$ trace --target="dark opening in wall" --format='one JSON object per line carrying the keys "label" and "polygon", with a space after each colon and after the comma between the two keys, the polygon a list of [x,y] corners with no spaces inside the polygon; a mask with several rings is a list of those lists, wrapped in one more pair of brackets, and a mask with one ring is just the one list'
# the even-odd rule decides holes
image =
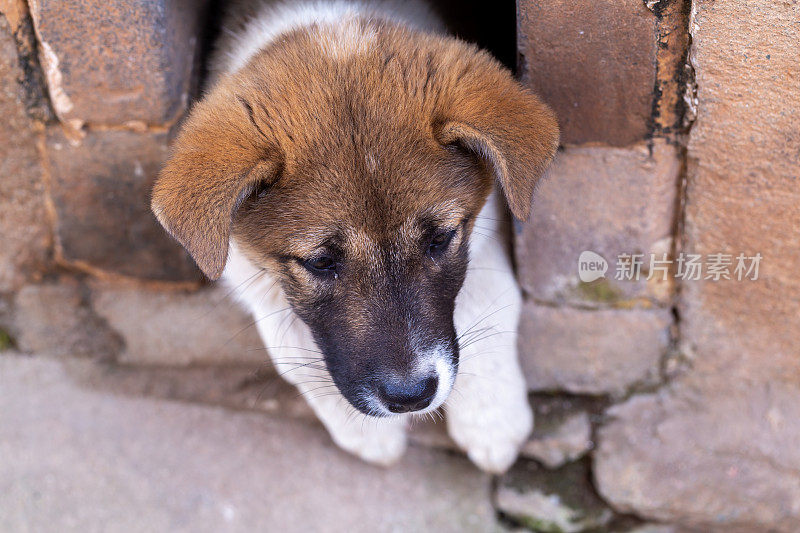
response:
{"label": "dark opening in wall", "polygon": [[443,18],[448,24],[453,34],[466,41],[475,43],[489,51],[512,71],[516,71],[517,54],[516,33],[516,2],[512,0],[500,0],[489,2],[482,0],[428,0],[439,12]]}
{"label": "dark opening in wall", "polygon": [[[493,2],[482,0],[427,0],[446,22],[452,34],[466,41],[474,43],[487,50],[512,71],[516,71],[517,54],[516,41],[516,3],[512,0],[500,0]],[[201,45],[200,88],[208,73],[208,59],[219,34],[226,7],[232,0],[209,0],[206,12],[206,24]]]}
{"label": "dark opening in wall", "polygon": [[214,49],[214,45],[220,33],[225,11],[225,7],[228,2],[225,0],[209,0],[206,6],[205,15],[205,23],[203,32],[200,37],[200,46],[199,59],[200,63],[198,71],[198,84],[195,91],[194,98],[200,97],[205,81],[208,77],[209,71],[209,60]]}

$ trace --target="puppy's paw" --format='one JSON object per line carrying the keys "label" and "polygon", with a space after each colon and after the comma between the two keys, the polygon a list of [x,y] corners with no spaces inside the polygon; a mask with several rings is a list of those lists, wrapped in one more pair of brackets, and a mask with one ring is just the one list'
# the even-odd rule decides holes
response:
{"label": "puppy's paw", "polygon": [[522,446],[530,434],[533,426],[533,415],[524,391],[514,394],[500,394],[494,399],[490,391],[484,391],[488,395],[483,397],[462,397],[447,406],[447,421],[449,434],[460,448],[465,451],[472,462],[484,471],[497,474],[503,473],[514,463]]}
{"label": "puppy's paw", "polygon": [[482,470],[494,474],[503,474],[515,462],[521,447],[527,437],[527,432],[520,432],[516,434],[500,436],[496,435],[493,436],[491,431],[484,431],[483,435],[477,436],[477,433],[468,437],[453,435],[454,440],[463,448],[472,462]]}
{"label": "puppy's paw", "polygon": [[332,438],[339,447],[367,462],[382,466],[390,466],[399,460],[405,452],[407,445],[407,440],[405,426],[392,420],[369,419],[361,423],[350,423],[343,427],[332,430],[328,428]]}

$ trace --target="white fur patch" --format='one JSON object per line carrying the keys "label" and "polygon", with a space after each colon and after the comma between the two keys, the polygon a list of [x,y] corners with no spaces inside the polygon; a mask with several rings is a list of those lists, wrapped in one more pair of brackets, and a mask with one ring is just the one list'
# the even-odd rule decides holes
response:
{"label": "white fur patch", "polygon": [[367,170],[371,173],[375,173],[378,169],[379,164],[378,162],[378,158],[373,152],[369,152],[365,154],[365,161],[367,166]]}
{"label": "white fur patch", "polygon": [[244,3],[232,12],[223,26],[223,34],[220,38],[212,62],[212,69],[217,75],[224,72],[233,72],[244,66],[251,57],[284,34],[301,28],[316,25],[321,29],[318,35],[321,48],[334,57],[366,51],[376,36],[361,31],[355,22],[355,18],[384,19],[407,25],[416,29],[434,32],[444,32],[444,25],[425,3],[418,0],[302,0],[298,1],[276,0],[257,0],[248,4]]}
{"label": "white fur patch", "polygon": [[324,25],[315,31],[314,36],[323,52],[333,58],[342,59],[354,55],[366,53],[377,39],[377,33],[373,30],[365,30],[361,28],[356,17],[343,19],[332,25]]}
{"label": "white fur patch", "polygon": [[517,357],[517,327],[523,298],[514,275],[503,222],[506,217],[498,192],[494,192],[476,220],[470,247],[470,262],[465,282],[456,300],[454,319],[461,346],[459,372],[451,394],[446,401],[447,423],[450,436],[468,455],[472,461],[484,470],[497,473],[505,471],[516,459],[519,449],[531,431],[533,419],[527,396],[527,388]]}
{"label": "white fur patch", "polygon": [[435,410],[442,406],[449,395],[455,380],[455,374],[453,371],[453,367],[449,361],[444,349],[439,346],[438,353],[434,357],[434,366],[438,379],[438,385],[436,394],[428,407],[422,410],[416,412],[413,414],[424,414]]}
{"label": "white fur patch", "polygon": [[411,347],[416,358],[415,376],[422,376],[435,374],[438,382],[436,394],[427,408],[415,412],[412,414],[423,414],[436,410],[442,405],[449,395],[455,380],[455,370],[451,361],[451,352],[444,344],[438,344],[432,348],[424,349],[418,335],[415,334],[415,328],[413,323],[409,323],[410,341]]}

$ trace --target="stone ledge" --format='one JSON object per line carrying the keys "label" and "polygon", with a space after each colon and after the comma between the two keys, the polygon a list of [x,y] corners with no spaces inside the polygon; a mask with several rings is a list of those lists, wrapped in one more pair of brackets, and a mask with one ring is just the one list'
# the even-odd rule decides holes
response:
{"label": "stone ledge", "polygon": [[669,346],[672,316],[669,310],[587,310],[542,306],[529,302],[523,308],[520,322],[519,341],[520,361],[530,389],[534,391],[565,391],[577,394],[600,395],[622,395],[633,385],[655,384],[660,381],[660,363]]}
{"label": "stone ledge", "polygon": [[271,366],[268,355],[254,326],[255,320],[235,302],[226,297],[227,291],[221,287],[209,288],[193,292],[174,291],[170,292],[125,288],[95,284],[92,290],[92,303],[95,310],[124,340],[125,345],[117,360],[124,364],[142,365],[186,366],[192,364],[209,365],[246,364]]}
{"label": "stone ledge", "polygon": [[3,421],[0,430],[0,529],[139,530],[198,530],[378,531],[493,531],[496,526],[488,476],[477,471],[465,458],[412,446],[396,468],[384,469],[370,466],[337,449],[322,428],[287,419],[149,399],[136,399],[89,391],[75,386],[62,365],[50,359],[0,356],[0,411]]}

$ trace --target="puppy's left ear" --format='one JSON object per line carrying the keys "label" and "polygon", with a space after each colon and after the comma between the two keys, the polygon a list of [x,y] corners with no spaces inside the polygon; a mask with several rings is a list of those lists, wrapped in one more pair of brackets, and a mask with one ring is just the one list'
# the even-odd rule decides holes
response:
{"label": "puppy's left ear", "polygon": [[555,155],[559,141],[559,129],[554,113],[535,94],[521,86],[508,71],[482,51],[458,65],[458,74],[448,81],[447,98],[442,99],[434,116],[434,134],[440,143],[447,145],[456,144],[480,157],[501,185],[512,213],[519,219],[526,220],[530,214],[532,197],[537,182]]}

